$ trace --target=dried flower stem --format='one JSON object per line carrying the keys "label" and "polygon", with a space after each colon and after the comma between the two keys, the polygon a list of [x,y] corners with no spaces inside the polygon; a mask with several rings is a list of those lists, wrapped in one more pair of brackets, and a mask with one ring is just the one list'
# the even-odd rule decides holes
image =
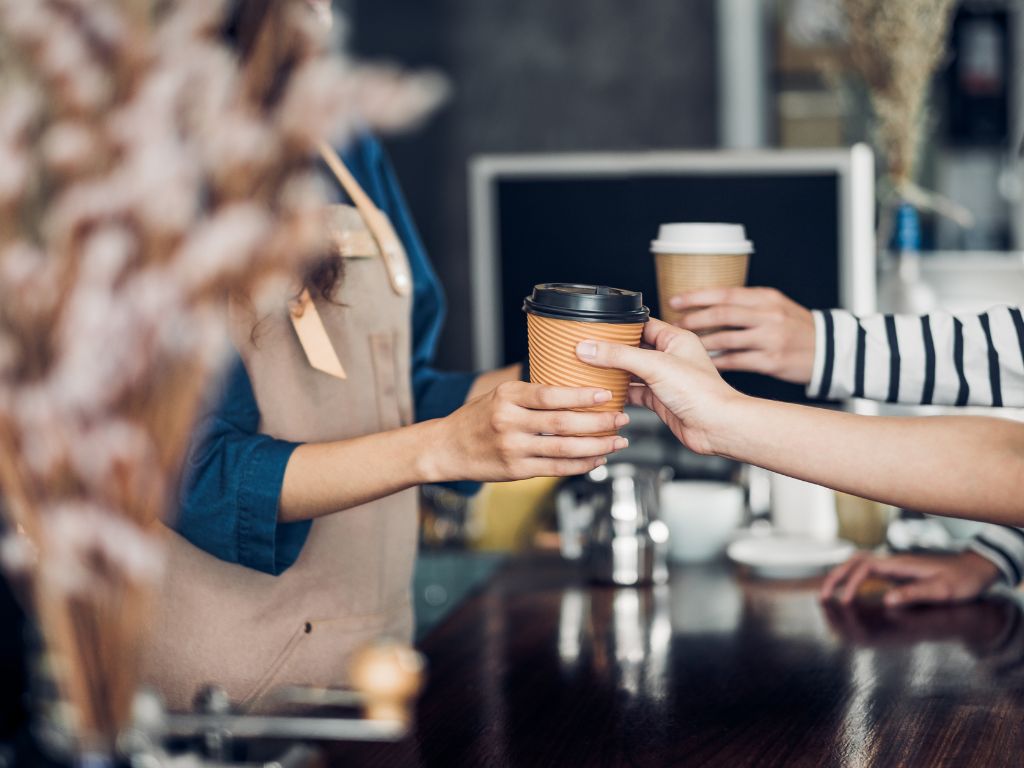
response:
{"label": "dried flower stem", "polygon": [[842,0],[848,23],[849,55],[854,70],[865,80],[877,120],[877,142],[884,155],[890,181],[897,192],[913,181],[923,126],[925,105],[932,78],[944,54],[950,20],[955,4],[953,0]]}
{"label": "dried flower stem", "polygon": [[[325,249],[320,204],[309,168],[318,140],[345,135],[358,120],[395,126],[416,119],[435,104],[438,92],[389,72],[360,69],[332,55],[307,5],[287,0],[266,4],[267,15],[251,24],[254,45],[240,52],[227,47],[220,34],[224,0],[0,0],[0,484],[13,524],[34,543],[36,559],[31,572],[34,600],[63,694],[73,706],[83,743],[110,745],[128,716],[138,670],[136,662],[157,580],[163,536],[159,529],[204,392],[226,349],[223,307],[228,294],[254,294],[271,278],[294,274]],[[370,98],[385,86],[391,99]]]}

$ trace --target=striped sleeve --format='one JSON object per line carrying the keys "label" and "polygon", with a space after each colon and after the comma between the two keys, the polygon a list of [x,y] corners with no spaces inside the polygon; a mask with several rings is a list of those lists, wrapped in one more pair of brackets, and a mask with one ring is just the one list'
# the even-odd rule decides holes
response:
{"label": "striped sleeve", "polygon": [[879,314],[859,317],[842,310],[815,311],[815,358],[807,395],[824,399],[867,398],[893,403],[960,406],[971,405],[1024,407],[1024,320],[1019,307],[999,306],[977,315],[937,312],[922,316]]}
{"label": "striped sleeve", "polygon": [[990,561],[998,568],[1004,579],[1010,586],[1018,586],[1024,577],[1024,529],[993,525],[987,525],[984,530],[976,535],[971,541],[968,548]]}

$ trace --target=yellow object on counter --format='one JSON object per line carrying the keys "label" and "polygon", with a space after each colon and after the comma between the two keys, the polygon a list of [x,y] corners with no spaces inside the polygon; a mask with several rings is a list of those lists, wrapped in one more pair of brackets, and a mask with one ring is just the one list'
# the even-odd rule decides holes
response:
{"label": "yellow object on counter", "polygon": [[543,478],[485,484],[480,492],[471,502],[469,537],[472,548],[483,551],[519,551],[529,548],[538,529],[544,512],[553,506],[553,496],[561,478]]}
{"label": "yellow object on counter", "polygon": [[888,526],[896,511],[894,507],[841,492],[836,492],[836,509],[838,521],[838,534],[841,539],[845,539],[862,548],[875,548],[885,542]]}

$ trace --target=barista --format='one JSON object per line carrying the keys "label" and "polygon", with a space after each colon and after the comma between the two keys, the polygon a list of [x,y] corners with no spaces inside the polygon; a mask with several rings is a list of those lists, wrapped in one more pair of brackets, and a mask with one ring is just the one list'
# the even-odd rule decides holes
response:
{"label": "barista", "polygon": [[[269,693],[283,684],[343,685],[350,652],[382,636],[411,640],[410,585],[417,544],[417,485],[453,481],[494,481],[580,474],[606,462],[605,455],[625,446],[625,439],[606,434],[627,423],[625,414],[572,412],[610,399],[612,393],[594,388],[556,388],[521,382],[519,365],[481,375],[442,373],[431,367],[443,318],[443,297],[387,160],[375,139],[362,135],[339,157],[327,148],[322,156],[338,191],[351,204],[331,207],[332,254],[307,276],[291,307],[257,317],[244,301],[229,307],[230,331],[238,356],[219,403],[202,425],[189,455],[181,511],[171,536],[167,583],[157,606],[144,672],[175,708],[187,708],[201,685],[218,683],[241,705],[255,709],[269,703]],[[242,12],[270,13],[273,3],[242,2]],[[237,40],[243,56],[249,41]]]}

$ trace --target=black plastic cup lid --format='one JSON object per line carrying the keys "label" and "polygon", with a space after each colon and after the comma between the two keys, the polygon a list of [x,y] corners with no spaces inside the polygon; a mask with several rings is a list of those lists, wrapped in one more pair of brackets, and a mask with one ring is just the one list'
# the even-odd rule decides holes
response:
{"label": "black plastic cup lid", "polygon": [[650,313],[648,308],[644,306],[642,293],[613,287],[565,283],[536,284],[531,295],[525,298],[523,308],[525,313],[556,319],[621,324],[647,322]]}

